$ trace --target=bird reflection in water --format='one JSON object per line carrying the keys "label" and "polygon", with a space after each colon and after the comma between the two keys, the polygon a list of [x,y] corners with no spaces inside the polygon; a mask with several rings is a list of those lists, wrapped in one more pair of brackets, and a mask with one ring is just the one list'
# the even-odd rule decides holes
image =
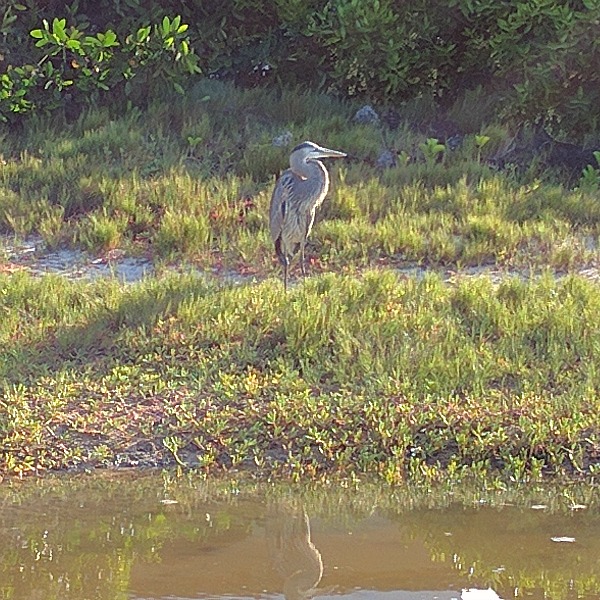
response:
{"label": "bird reflection in water", "polygon": [[283,592],[286,600],[302,600],[313,597],[323,574],[323,565],[321,555],[311,540],[310,524],[309,519],[303,507],[280,503],[270,508],[267,518],[266,532],[270,555],[272,559],[274,568],[283,579]]}

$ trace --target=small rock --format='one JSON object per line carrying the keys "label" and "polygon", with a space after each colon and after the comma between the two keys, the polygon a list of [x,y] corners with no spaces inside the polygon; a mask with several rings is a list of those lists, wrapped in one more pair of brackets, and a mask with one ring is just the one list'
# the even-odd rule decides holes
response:
{"label": "small rock", "polygon": [[390,150],[384,150],[379,156],[376,161],[377,167],[384,169],[391,168],[395,167],[397,163],[395,153]]}
{"label": "small rock", "polygon": [[293,139],[293,135],[290,131],[286,131],[272,139],[272,145],[275,147],[284,147],[289,146]]}
{"label": "small rock", "polygon": [[353,118],[353,122],[360,124],[370,124],[379,122],[379,116],[377,112],[369,105],[365,105],[356,112]]}
{"label": "small rock", "polygon": [[450,151],[454,151],[459,148],[462,144],[465,137],[459,134],[454,134],[446,139],[445,145]]}

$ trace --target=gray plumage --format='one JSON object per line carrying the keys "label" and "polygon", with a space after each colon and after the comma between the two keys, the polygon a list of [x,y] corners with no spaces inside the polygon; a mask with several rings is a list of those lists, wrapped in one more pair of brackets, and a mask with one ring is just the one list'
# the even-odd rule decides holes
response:
{"label": "gray plumage", "polygon": [[293,257],[300,251],[302,275],[305,275],[305,245],[313,225],[316,210],[322,203],[329,189],[329,177],[327,169],[319,159],[329,157],[341,158],[346,156],[345,153],[325,148],[311,142],[307,141],[293,148],[290,157],[290,167],[278,179],[271,199],[270,212],[270,233],[275,246],[275,251],[284,269],[284,286],[287,291],[287,284],[289,265]]}

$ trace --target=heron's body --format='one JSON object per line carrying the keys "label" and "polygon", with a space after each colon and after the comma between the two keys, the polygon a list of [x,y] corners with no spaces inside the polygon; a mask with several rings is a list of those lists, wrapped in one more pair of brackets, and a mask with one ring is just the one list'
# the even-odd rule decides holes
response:
{"label": "heron's body", "polygon": [[273,196],[271,220],[271,234],[277,254],[283,265],[286,257],[290,259],[304,246],[313,226],[316,210],[322,203],[329,189],[329,176],[323,164],[319,162],[307,163],[305,171],[312,171],[302,176],[296,173],[291,169],[287,169],[278,180]]}
{"label": "heron's body", "polygon": [[330,157],[345,157],[344,153],[323,148],[311,142],[305,142],[293,149],[290,158],[290,167],[278,179],[272,196],[270,210],[270,231],[277,255],[284,268],[284,285],[286,289],[289,264],[294,256],[300,251],[302,273],[305,274],[304,253],[306,242],[313,226],[316,210],[322,203],[329,189],[329,176],[327,170],[319,158]]}

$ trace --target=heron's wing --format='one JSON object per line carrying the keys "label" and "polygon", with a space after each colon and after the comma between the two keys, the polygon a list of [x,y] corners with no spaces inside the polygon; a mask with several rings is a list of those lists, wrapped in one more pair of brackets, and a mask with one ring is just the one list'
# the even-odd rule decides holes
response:
{"label": "heron's wing", "polygon": [[286,212],[288,211],[293,194],[295,176],[289,168],[280,177],[277,182],[271,198],[270,211],[270,231],[272,240],[276,241],[279,237],[281,233]]}

